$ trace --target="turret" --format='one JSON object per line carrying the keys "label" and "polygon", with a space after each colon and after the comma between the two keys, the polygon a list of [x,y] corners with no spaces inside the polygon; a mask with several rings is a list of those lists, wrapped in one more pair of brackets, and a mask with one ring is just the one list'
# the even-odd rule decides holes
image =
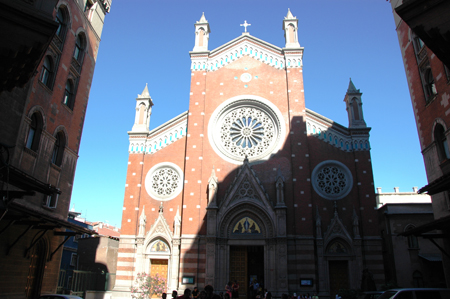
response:
{"label": "turret", "polygon": [[151,97],[149,93],[147,83],[143,91],[136,99],[136,109],[135,122],[132,129],[132,132],[148,132],[149,130],[150,119],[153,102]]}
{"label": "turret", "polygon": [[345,96],[344,101],[346,104],[346,109],[348,114],[349,124],[348,128],[366,128],[366,124],[364,120],[363,112],[362,107],[362,100],[361,98],[362,94],[359,89],[356,88],[351,79],[350,80],[347,92]]}
{"label": "turret", "polygon": [[204,52],[208,51],[208,44],[210,29],[209,24],[205,17],[204,13],[203,12],[202,16],[199,21],[196,22],[195,27],[195,45],[193,49],[193,52]]}
{"label": "turret", "polygon": [[283,21],[283,29],[285,32],[285,37],[286,43],[285,48],[300,48],[300,45],[298,41],[298,19],[292,15],[289,8],[286,16]]}

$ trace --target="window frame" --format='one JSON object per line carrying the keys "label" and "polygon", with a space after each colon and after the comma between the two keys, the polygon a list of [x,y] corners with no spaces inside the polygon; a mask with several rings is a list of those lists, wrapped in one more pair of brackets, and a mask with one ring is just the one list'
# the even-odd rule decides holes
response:
{"label": "window frame", "polygon": [[60,131],[56,134],[55,138],[56,138],[53,149],[51,158],[51,162],[55,165],[59,167],[61,167],[62,163],[65,146],[65,134]]}
{"label": "window frame", "polygon": [[25,147],[36,152],[37,152],[40,143],[40,139],[43,127],[43,122],[42,118],[38,112],[36,112],[31,115],[31,120],[25,144]]}
{"label": "window frame", "polygon": [[68,23],[67,17],[67,14],[62,7],[59,7],[57,12],[56,15],[55,20],[59,25],[55,34],[62,42],[63,40],[64,42],[67,31]]}
{"label": "window frame", "polygon": [[450,151],[445,133],[445,128],[439,123],[437,123],[434,128],[433,133],[434,140],[436,144],[437,151],[439,162],[441,163],[449,159],[450,159]]}
{"label": "window frame", "polygon": [[[66,82],[63,99],[63,104],[67,106],[69,109],[73,110],[75,101],[74,102],[75,95],[74,91],[75,89],[75,85],[73,81],[74,80],[68,79]],[[68,88],[69,86],[69,90]]]}
{"label": "window frame", "polygon": [[53,86],[54,70],[54,62],[50,55],[46,55],[44,58],[40,76],[39,78],[40,82],[50,89],[52,90]]}

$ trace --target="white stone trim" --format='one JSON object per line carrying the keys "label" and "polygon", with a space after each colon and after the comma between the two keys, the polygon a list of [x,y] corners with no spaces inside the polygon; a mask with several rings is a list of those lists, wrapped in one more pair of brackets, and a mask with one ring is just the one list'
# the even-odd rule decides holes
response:
{"label": "white stone trim", "polygon": [[[348,129],[322,116],[320,116],[324,122],[319,121],[311,116],[316,116],[314,112],[307,110],[310,115],[306,115],[305,119],[306,123],[307,131],[307,135],[315,137],[322,141],[330,144],[339,149],[347,152],[358,151],[370,151],[369,134],[357,135],[350,135]],[[337,125],[338,129],[332,128]]]}

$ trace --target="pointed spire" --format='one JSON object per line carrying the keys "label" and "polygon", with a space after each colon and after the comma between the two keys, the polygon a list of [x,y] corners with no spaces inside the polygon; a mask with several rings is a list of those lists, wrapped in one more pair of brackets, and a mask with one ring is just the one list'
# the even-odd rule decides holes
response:
{"label": "pointed spire", "polygon": [[208,22],[205,17],[204,12],[202,12],[202,15],[199,21],[196,22],[198,23],[208,23]]}
{"label": "pointed spire", "polygon": [[288,8],[288,12],[285,18],[286,19],[295,19],[295,18],[292,14],[290,10],[290,8]]}
{"label": "pointed spire", "polygon": [[350,80],[348,88],[347,93],[360,93],[360,91],[358,88],[357,90],[351,79],[350,77]]}
{"label": "pointed spire", "polygon": [[143,91],[140,95],[138,93],[138,98],[151,98],[151,97],[148,90],[148,85],[146,82],[146,85]]}

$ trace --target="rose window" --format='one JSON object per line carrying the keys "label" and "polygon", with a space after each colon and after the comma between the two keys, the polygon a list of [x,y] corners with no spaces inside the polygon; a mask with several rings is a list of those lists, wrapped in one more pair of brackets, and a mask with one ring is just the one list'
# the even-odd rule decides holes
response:
{"label": "rose window", "polygon": [[209,140],[216,153],[229,162],[239,164],[247,157],[251,162],[255,161],[266,160],[277,150],[280,148],[285,132],[285,126],[282,115],[276,106],[269,101],[260,97],[254,96],[250,99],[240,96],[230,99],[222,103],[213,113],[210,119],[208,127],[208,132]]}
{"label": "rose window", "polygon": [[172,163],[168,162],[163,162],[152,167],[147,174],[145,180],[145,187],[148,194],[154,199],[160,201],[166,201],[174,198],[180,193],[182,189],[182,185],[183,175],[181,169],[176,165]]}
{"label": "rose window", "polygon": [[331,161],[325,161],[319,164],[313,171],[312,176],[313,180],[312,181],[314,190],[320,195],[325,198],[331,200],[335,200],[340,199],[346,196],[350,192],[352,185],[352,176],[350,172],[347,167],[343,164],[339,162],[329,160]]}
{"label": "rose window", "polygon": [[173,193],[177,189],[179,182],[179,176],[173,169],[169,168],[163,168],[154,173],[152,179],[152,188],[154,192],[161,196],[167,196]]}
{"label": "rose window", "polygon": [[317,183],[320,189],[327,194],[338,194],[342,192],[345,188],[347,184],[345,174],[341,170],[336,167],[325,167],[318,173],[317,178]]}

